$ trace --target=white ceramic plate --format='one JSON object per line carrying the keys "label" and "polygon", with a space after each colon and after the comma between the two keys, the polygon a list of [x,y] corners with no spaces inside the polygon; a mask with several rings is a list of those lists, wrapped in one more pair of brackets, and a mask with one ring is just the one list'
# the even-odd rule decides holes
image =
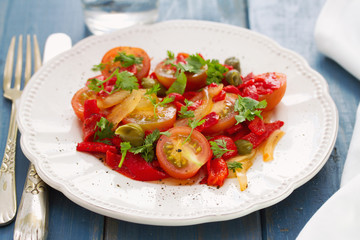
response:
{"label": "white ceramic plate", "polygon": [[[319,74],[310,68],[304,59],[295,53],[285,49],[266,37],[242,28],[217,23],[197,21],[171,21],[148,26],[131,28],[108,35],[86,38],[68,51],[53,59],[36,73],[24,91],[18,115],[19,127],[22,133],[21,146],[26,156],[35,164],[39,174],[49,185],[65,194],[69,199],[86,208],[107,216],[133,222],[156,225],[187,225],[236,218],[277,203],[286,197],[295,189],[313,177],[327,161],[335,142],[338,125],[337,110],[329,94],[326,82]],[[277,146],[274,161],[266,163],[259,157],[248,172],[249,187],[246,191],[241,192],[236,179],[228,179],[223,187],[219,189],[203,185],[175,186],[136,181],[129,179],[106,167],[96,158],[88,154],[76,152],[75,145],[82,140],[81,127],[71,108],[70,101],[74,93],[86,83],[86,79],[95,75],[91,70],[92,65],[99,63],[104,53],[115,46],[136,46],[145,49],[152,58],[152,67],[166,57],[166,50],[179,51],[193,53],[200,52],[207,58],[215,58],[221,61],[230,56],[240,57],[243,74],[253,72],[257,74],[272,71],[285,73],[288,77],[288,87],[285,96],[273,115],[273,120],[283,120],[285,124],[283,128],[286,133]]]}

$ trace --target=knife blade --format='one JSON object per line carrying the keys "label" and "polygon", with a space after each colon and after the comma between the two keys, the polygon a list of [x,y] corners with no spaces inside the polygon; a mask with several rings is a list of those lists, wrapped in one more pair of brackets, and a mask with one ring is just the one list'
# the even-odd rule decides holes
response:
{"label": "knife blade", "polygon": [[[30,163],[18,212],[14,229],[14,239],[46,239],[47,235],[48,217],[48,187],[38,175],[34,165]],[[57,55],[71,48],[71,40],[69,36],[63,33],[55,33],[48,37],[45,44],[43,58],[43,62],[45,63]],[[35,71],[37,71],[41,64],[35,64]]]}

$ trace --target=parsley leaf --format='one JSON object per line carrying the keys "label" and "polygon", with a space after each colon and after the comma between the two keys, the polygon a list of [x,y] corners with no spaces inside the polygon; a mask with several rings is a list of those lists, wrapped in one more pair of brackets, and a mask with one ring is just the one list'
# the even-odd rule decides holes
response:
{"label": "parsley leaf", "polygon": [[94,72],[99,71],[100,71],[104,70],[105,66],[105,64],[103,63],[99,63],[101,64],[95,65],[93,66],[92,71],[96,71]]}
{"label": "parsley leaf", "polygon": [[142,64],[143,58],[141,57],[136,57],[135,55],[131,54],[127,54],[124,52],[120,52],[114,57],[113,61],[116,62],[120,62],[122,67],[127,67],[131,66],[135,64]]}
{"label": "parsley leaf", "polygon": [[109,122],[106,118],[102,117],[101,118],[96,124],[97,131],[95,133],[94,137],[94,141],[98,142],[109,143],[109,142],[110,141],[105,139],[111,138],[115,135],[113,129],[112,131],[113,125],[113,124]]}
{"label": "parsley leaf", "polygon": [[252,120],[257,116],[262,119],[261,113],[262,111],[258,109],[260,109],[265,108],[267,104],[266,100],[259,102],[251,98],[238,96],[238,100],[237,98],[235,102],[234,109],[237,113],[238,111],[238,115],[234,116],[237,121],[236,125],[237,124],[238,124],[246,120],[252,121],[250,120]]}
{"label": "parsley leaf", "polygon": [[[120,72],[117,68],[108,78],[103,81],[100,80],[96,78],[90,79],[88,79],[88,88],[96,92],[104,91],[109,94],[109,95],[122,89],[131,91],[139,88],[139,85],[136,77],[131,73],[127,71],[124,71]],[[113,78],[115,76],[116,78],[116,82],[111,92],[106,91],[104,85],[107,82]]]}
{"label": "parsley leaf", "polygon": [[179,112],[179,117],[182,118],[191,118],[195,116],[194,113],[194,111],[188,110],[188,107],[193,104],[193,102],[186,99],[185,98],[185,103],[186,105],[181,107],[181,108]]}
{"label": "parsley leaf", "polygon": [[238,168],[242,169],[242,163],[238,162],[234,162],[236,161],[232,162],[227,162],[228,169],[233,171],[235,174],[236,169],[240,169]]}
{"label": "parsley leaf", "polygon": [[126,156],[127,152],[127,151],[131,149],[131,144],[128,142],[122,142],[120,143],[121,153],[121,159],[118,166],[120,169],[122,165]]}
{"label": "parsley leaf", "polygon": [[121,89],[126,90],[132,91],[134,89],[138,89],[139,87],[138,81],[136,77],[131,73],[127,71],[123,71],[119,73],[116,73],[117,80],[115,84],[114,89],[110,94]]}
{"label": "parsley leaf", "polygon": [[192,134],[194,129],[199,126],[203,124],[205,121],[205,119],[202,119],[198,120],[194,118],[195,119],[190,119],[188,120],[188,124],[191,129],[191,131],[189,135],[185,140],[183,143],[183,144],[190,140],[190,138]]}
{"label": "parsley leaf", "polygon": [[168,132],[161,132],[157,129],[155,129],[151,134],[147,135],[144,141],[144,144],[140,146],[132,148],[130,151],[131,152],[135,154],[141,154],[141,155],[145,160],[146,162],[150,162],[154,159],[155,153],[154,147],[155,145],[154,143],[159,139],[160,135],[167,135],[170,133]]}
{"label": "parsley leaf", "polygon": [[225,73],[229,70],[221,64],[220,64],[218,60],[214,59],[212,60],[207,60],[206,63],[208,67],[207,72],[207,84],[209,85],[212,83],[217,83],[217,84],[221,83],[221,82],[224,77],[224,73]]}
{"label": "parsley leaf", "polygon": [[167,94],[172,93],[176,93],[183,94],[185,91],[186,86],[187,82],[187,78],[184,72],[182,70],[173,84],[172,84],[166,93]]}
{"label": "parsley leaf", "polygon": [[226,148],[227,143],[226,142],[225,140],[221,139],[217,139],[217,140],[209,142],[211,146],[212,151],[216,158],[221,158],[223,154],[227,153],[225,152],[229,152],[233,151]]}

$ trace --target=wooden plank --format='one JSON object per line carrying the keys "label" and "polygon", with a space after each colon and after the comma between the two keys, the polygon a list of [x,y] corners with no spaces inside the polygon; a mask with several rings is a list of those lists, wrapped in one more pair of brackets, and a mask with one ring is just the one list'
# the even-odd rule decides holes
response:
{"label": "wooden plank", "polygon": [[[83,22],[80,1],[65,0],[61,1],[53,0],[46,1],[38,0],[29,1],[17,0],[2,0],[0,4],[0,34],[1,38],[0,59],[0,79],[3,80],[3,70],[7,49],[12,36],[31,34],[37,34],[42,53],[46,38],[52,33],[59,32],[67,33],[72,39],[74,44],[88,34]],[[50,192],[49,239],[102,239],[103,231],[104,217],[80,207],[70,201],[60,193],[52,189]],[[18,143],[16,170],[17,176],[16,180],[17,186],[18,201],[20,201],[22,191],[28,166],[28,161],[22,153]],[[7,100],[1,99],[0,104],[1,113],[0,118],[0,133],[1,153],[3,153],[9,122],[10,104]],[[14,223],[0,228],[0,233],[1,239],[12,239],[13,233]]]}
{"label": "wooden plank", "polygon": [[288,198],[277,204],[262,211],[262,221],[264,229],[264,238],[271,239],[295,239],[298,234],[306,223],[320,206],[338,189],[343,166],[346,156],[354,125],[356,107],[360,99],[360,82],[348,73],[337,64],[319,53],[315,45],[313,35],[316,20],[325,0],[317,1],[308,0],[304,1],[297,1],[275,0],[270,1],[254,0],[249,2],[249,23],[251,29],[266,35],[278,42],[282,46],[294,50],[305,58],[313,68],[323,75],[329,84],[330,92],[338,108],[340,121],[337,141],[334,149],[328,161],[321,171],[310,181],[292,193]]}

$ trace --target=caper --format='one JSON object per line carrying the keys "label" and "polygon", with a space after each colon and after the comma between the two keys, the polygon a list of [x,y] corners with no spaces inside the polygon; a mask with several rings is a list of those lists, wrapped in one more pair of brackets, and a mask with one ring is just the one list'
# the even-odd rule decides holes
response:
{"label": "caper", "polygon": [[233,69],[233,70],[228,71],[226,74],[225,78],[228,83],[232,85],[237,86],[241,84],[242,84],[242,80],[240,74],[237,70]]}
{"label": "caper", "polygon": [[129,143],[133,146],[140,146],[143,144],[144,140],[145,134],[143,130],[140,125],[133,123],[129,123],[118,127],[115,132],[115,133],[117,136],[118,134],[122,141],[127,142],[131,142]]}
{"label": "caper", "polygon": [[239,71],[239,73],[241,73],[240,62],[238,58],[234,57],[229,57],[231,58],[227,58],[224,63],[227,65],[231,66],[235,69]]}
{"label": "caper", "polygon": [[146,89],[150,89],[151,88],[157,84],[161,85],[160,86],[160,88],[157,94],[159,97],[163,97],[167,95],[166,94],[167,89],[155,79],[151,78],[143,78],[141,81],[141,83],[142,87]]}
{"label": "caper", "polygon": [[235,144],[237,148],[239,155],[245,155],[250,154],[253,148],[252,142],[251,144],[249,141],[241,139],[240,139],[236,141],[235,140]]}

